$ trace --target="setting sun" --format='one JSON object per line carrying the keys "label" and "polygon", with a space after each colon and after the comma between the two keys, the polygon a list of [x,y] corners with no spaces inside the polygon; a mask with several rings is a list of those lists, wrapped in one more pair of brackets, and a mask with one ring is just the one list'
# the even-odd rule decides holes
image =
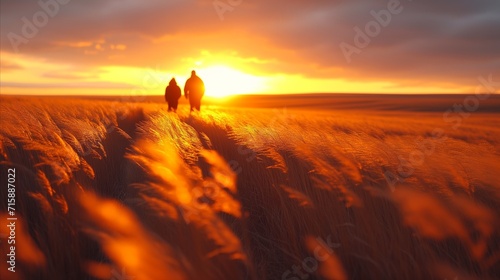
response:
{"label": "setting sun", "polygon": [[207,96],[220,98],[236,94],[255,93],[263,91],[265,88],[265,83],[263,78],[244,73],[229,67],[220,65],[216,66],[211,66],[206,68],[202,68],[197,71],[205,83]]}

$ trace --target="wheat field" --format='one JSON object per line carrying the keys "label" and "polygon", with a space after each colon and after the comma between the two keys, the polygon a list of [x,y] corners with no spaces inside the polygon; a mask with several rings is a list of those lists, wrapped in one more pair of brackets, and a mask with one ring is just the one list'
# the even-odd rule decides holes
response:
{"label": "wheat field", "polygon": [[[2,186],[9,168],[16,169],[17,256],[15,275],[6,269],[8,245],[3,238],[0,247],[3,259],[0,279],[392,279],[499,279],[500,271],[500,123],[498,101],[482,111],[442,116],[453,103],[440,100],[441,107],[426,111],[409,101],[371,103],[370,108],[348,104],[335,100],[339,108],[326,106],[324,102],[306,104],[304,100],[280,98],[253,101],[255,106],[211,105],[192,115],[182,103],[178,114],[166,112],[166,104],[158,102],[113,102],[109,100],[20,97],[3,96],[0,109],[0,153]],[[2,224],[7,218],[7,188],[2,187],[0,209]],[[8,236],[8,227],[1,226],[0,235]]]}

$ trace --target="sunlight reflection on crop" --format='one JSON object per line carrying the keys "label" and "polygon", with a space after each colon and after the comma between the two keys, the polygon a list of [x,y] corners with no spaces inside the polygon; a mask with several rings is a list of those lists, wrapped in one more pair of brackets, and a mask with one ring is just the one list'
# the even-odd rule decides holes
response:
{"label": "sunlight reflection on crop", "polygon": [[19,211],[28,223],[19,228],[19,237],[25,247],[19,262],[22,276],[59,279],[102,278],[124,271],[134,279],[157,279],[166,275],[172,279],[279,279],[284,271],[316,249],[326,254],[314,237],[332,235],[341,245],[328,259],[320,263],[314,277],[345,279],[353,277],[385,279],[394,278],[437,279],[442,275],[473,276],[480,279],[492,278],[498,271],[500,226],[498,222],[499,174],[491,169],[498,161],[499,128],[489,124],[487,116],[463,127],[463,131],[449,131],[443,139],[435,143],[434,151],[392,192],[384,177],[384,171],[398,169],[399,155],[412,153],[435,125],[435,119],[429,116],[414,120],[412,115],[364,117],[356,114],[293,112],[294,118],[269,115],[283,110],[233,109],[208,108],[190,115],[187,108],[180,108],[178,114],[168,113],[158,104],[126,104],[119,108],[111,108],[107,102],[89,101],[33,101],[8,99],[1,106],[0,154],[2,166],[14,165],[22,174],[18,191]]}

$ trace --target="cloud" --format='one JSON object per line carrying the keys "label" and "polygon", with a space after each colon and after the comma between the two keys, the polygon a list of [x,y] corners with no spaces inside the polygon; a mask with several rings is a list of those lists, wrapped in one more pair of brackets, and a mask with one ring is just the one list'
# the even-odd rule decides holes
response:
{"label": "cloud", "polygon": [[[500,75],[500,3],[495,0],[470,1],[466,0],[417,1],[401,0],[402,13],[391,15],[391,20],[359,53],[352,54],[348,63],[340,47],[343,42],[354,46],[355,27],[362,29],[374,19],[372,13],[386,9],[390,0],[329,1],[325,0],[311,1],[289,0],[265,1],[261,0],[243,1],[225,13],[223,22],[214,8],[212,0],[194,1],[127,0],[73,1],[61,6],[59,11],[28,43],[18,46],[22,54],[41,57],[53,62],[70,62],[81,66],[117,65],[142,67],[186,65],[186,58],[199,56],[204,49],[214,53],[230,53],[236,51],[240,60],[246,60],[258,73],[273,74],[298,74],[313,78],[371,81],[383,80],[410,85],[418,81],[433,83],[475,86],[477,76],[492,73],[495,77]],[[21,34],[23,17],[30,19],[40,8],[36,1],[1,1],[2,51],[13,51],[8,36],[10,32]]]}
{"label": "cloud", "polygon": [[130,84],[124,83],[102,82],[90,82],[68,83],[29,83],[7,82],[2,82],[0,83],[0,87],[5,88],[21,88],[44,89],[68,89],[77,88],[100,89],[131,89],[135,87]]}
{"label": "cloud", "polygon": [[57,71],[58,72],[47,72],[42,74],[42,77],[54,79],[74,80],[89,79],[95,79],[99,77],[98,73],[88,73],[68,72],[70,73],[65,72],[65,73]]}
{"label": "cloud", "polygon": [[25,68],[16,63],[8,61],[8,60],[3,59],[1,60],[0,61],[0,71],[5,72],[15,70],[21,70]]}

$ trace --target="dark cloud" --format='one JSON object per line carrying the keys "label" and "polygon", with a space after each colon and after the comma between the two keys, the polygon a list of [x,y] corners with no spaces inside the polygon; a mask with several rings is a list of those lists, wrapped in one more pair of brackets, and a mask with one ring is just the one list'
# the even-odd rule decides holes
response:
{"label": "dark cloud", "polygon": [[[310,1],[292,0],[284,1],[242,0],[240,4],[223,14],[223,21],[213,5],[213,0],[186,1],[134,0],[79,1],[73,0],[60,7],[60,11],[26,44],[20,44],[19,49],[22,54],[42,57],[50,61],[70,63],[87,67],[98,65],[121,65],[149,67],[160,64],[166,66],[181,63],[184,58],[198,56],[203,49],[215,53],[235,51],[244,58],[253,58],[270,62],[266,64],[254,63],[259,72],[299,74],[310,77],[327,78],[343,78],[361,80],[396,80],[410,85],[422,80],[437,83],[455,83],[472,86],[477,76],[491,73],[500,77],[500,2],[496,0],[463,0],[417,1],[401,0],[402,13],[391,15],[391,22],[379,32],[366,47],[360,49],[361,53],[352,55],[349,64],[339,46],[343,42],[354,45],[355,27],[363,28],[374,19],[372,13],[387,9],[388,2],[396,0],[378,0],[338,1],[324,0]],[[7,36],[11,32],[21,34],[22,18],[32,19],[33,15],[42,8],[35,1],[1,0],[1,51],[14,52]]]}

